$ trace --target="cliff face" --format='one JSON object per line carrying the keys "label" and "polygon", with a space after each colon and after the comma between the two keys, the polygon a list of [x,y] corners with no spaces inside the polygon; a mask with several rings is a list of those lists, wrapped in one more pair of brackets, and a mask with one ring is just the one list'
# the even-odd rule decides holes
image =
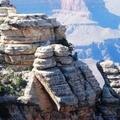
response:
{"label": "cliff face", "polygon": [[3,24],[0,25],[1,35],[0,47],[0,51],[5,54],[5,61],[10,64],[19,65],[32,65],[34,58],[34,54],[37,48],[43,45],[50,43],[55,43],[60,40],[64,38],[65,38],[65,27],[60,25],[59,22],[56,21],[55,18],[50,18],[43,14],[25,15],[26,14],[17,15],[19,14],[15,14],[13,15],[9,15],[7,19],[5,20]]}

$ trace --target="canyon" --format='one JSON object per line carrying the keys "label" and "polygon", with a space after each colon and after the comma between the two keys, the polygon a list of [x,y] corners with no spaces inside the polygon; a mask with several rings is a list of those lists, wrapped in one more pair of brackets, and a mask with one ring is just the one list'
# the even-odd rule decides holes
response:
{"label": "canyon", "polygon": [[[120,104],[120,95],[119,89],[120,85],[120,66],[109,60],[104,60],[97,62],[97,67],[103,77],[105,83],[102,89],[91,69],[87,64],[80,60],[77,54],[72,54],[73,49],[66,39],[66,27],[56,20],[56,18],[50,17],[42,13],[40,14],[17,14],[16,8],[7,0],[0,0],[1,8],[1,12],[4,8],[4,12],[1,13],[0,35],[0,120],[112,120],[110,119],[119,120],[120,118]],[[78,8],[71,8],[67,7],[67,9],[80,9]],[[77,4],[77,0],[76,0],[75,4]],[[10,9],[10,12],[6,11]],[[69,7],[69,2],[67,3]]]}

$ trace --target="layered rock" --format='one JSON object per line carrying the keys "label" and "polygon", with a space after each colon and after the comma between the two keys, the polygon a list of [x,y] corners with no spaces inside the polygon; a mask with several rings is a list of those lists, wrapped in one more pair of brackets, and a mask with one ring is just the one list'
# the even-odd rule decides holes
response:
{"label": "layered rock", "polygon": [[[42,85],[45,89],[46,91],[49,95],[51,99],[54,103],[56,107],[56,111],[60,111],[69,116],[69,118],[74,116],[72,113],[74,113],[76,117],[76,119],[80,119],[84,120],[91,119],[95,116],[95,111],[94,111],[96,103],[98,99],[101,92],[101,90],[98,83],[90,70],[87,65],[79,61],[75,62],[71,56],[68,48],[59,44],[54,44],[52,45],[37,48],[35,55],[36,59],[34,61],[34,65],[33,63],[34,68],[33,70],[36,78]],[[74,112],[77,111],[77,113]],[[88,113],[89,110],[89,115]]]}
{"label": "layered rock", "polygon": [[[5,88],[2,90],[0,89],[0,94],[2,94],[2,97],[0,97],[0,119],[2,120],[6,119],[15,120],[80,120],[89,120],[96,119],[94,120],[102,119],[100,115],[96,115],[96,103],[100,96],[101,90],[99,85],[97,81],[90,70],[87,65],[80,61],[74,61],[73,57],[71,54],[71,48],[62,45],[68,45],[65,34],[65,27],[63,26],[53,18],[49,17],[44,14],[10,14],[12,13],[16,13],[15,7],[7,0],[0,0],[0,8],[1,16],[2,21],[0,25],[0,63],[3,65],[0,65],[0,88]],[[31,65],[34,67],[32,71],[28,70]],[[18,94],[22,91],[24,91],[24,95],[20,94]],[[9,90],[5,89],[9,88]]]}
{"label": "layered rock", "polygon": [[55,18],[51,18],[47,16],[44,14],[28,14],[30,15],[24,14],[12,14],[8,16],[8,17],[4,22],[4,23],[0,25],[1,34],[0,45],[0,51],[5,54],[5,59],[7,63],[15,65],[32,65],[34,58],[34,54],[37,48],[43,45],[47,45],[49,44],[56,43],[62,39],[65,38],[65,27],[59,24],[61,23],[57,22]]}
{"label": "layered rock", "polygon": [[97,66],[103,77],[105,81],[105,86],[104,84],[103,89],[101,97],[101,101],[100,110],[105,120],[111,120],[111,119],[115,120],[119,120],[120,118],[120,67],[115,64],[111,61],[101,61],[97,63]]}

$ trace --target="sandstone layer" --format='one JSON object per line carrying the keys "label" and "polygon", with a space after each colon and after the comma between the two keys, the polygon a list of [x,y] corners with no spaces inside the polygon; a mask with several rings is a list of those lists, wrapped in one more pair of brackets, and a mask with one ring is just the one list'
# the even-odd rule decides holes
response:
{"label": "sandstone layer", "polygon": [[47,16],[44,14],[10,14],[0,26],[1,35],[0,44],[0,51],[5,54],[5,61],[10,64],[17,65],[32,65],[34,58],[34,54],[38,46],[39,47],[45,45],[50,45],[48,44],[56,43],[64,38],[65,38],[65,27],[59,24],[61,23],[57,22],[55,18],[51,18]]}

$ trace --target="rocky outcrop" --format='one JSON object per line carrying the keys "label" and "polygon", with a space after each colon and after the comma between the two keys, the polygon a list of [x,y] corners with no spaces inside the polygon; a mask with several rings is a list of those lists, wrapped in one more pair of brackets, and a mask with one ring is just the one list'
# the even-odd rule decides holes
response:
{"label": "rocky outcrop", "polygon": [[[75,62],[71,56],[68,48],[64,46],[58,44],[55,44],[44,47],[41,47],[37,48],[35,55],[36,59],[35,59],[33,64],[34,68],[33,70],[37,81],[42,85],[47,93],[50,97],[51,101],[55,104],[51,104],[56,110],[59,114],[60,111],[64,114],[69,116],[69,119],[74,116],[76,119],[80,119],[84,120],[93,119],[93,116],[95,116],[95,111],[94,111],[96,103],[98,99],[101,92],[101,90],[98,83],[90,70],[87,65],[79,61]],[[45,112],[47,111],[43,109],[44,113]],[[38,84],[36,84],[37,88]],[[45,106],[44,104],[41,105]],[[74,112],[76,111],[77,113]]]}
{"label": "rocky outcrop", "polygon": [[11,14],[13,15],[9,15],[7,19],[5,20],[3,24],[0,25],[1,34],[0,47],[0,51],[5,54],[5,61],[10,64],[17,65],[30,65],[32,66],[33,61],[35,57],[34,58],[34,54],[37,48],[43,45],[47,45],[49,44],[56,43],[60,40],[64,38],[65,38],[65,27],[59,24],[61,23],[57,22],[55,18],[52,18],[48,17],[44,14],[28,14],[30,15],[22,14]]}
{"label": "rocky outcrop", "polygon": [[103,76],[103,77],[105,81],[105,86],[104,84],[103,89],[101,97],[101,101],[100,110],[105,120],[119,120],[120,118],[120,67],[113,63],[113,61],[101,61],[97,63],[97,66],[99,70]]}

